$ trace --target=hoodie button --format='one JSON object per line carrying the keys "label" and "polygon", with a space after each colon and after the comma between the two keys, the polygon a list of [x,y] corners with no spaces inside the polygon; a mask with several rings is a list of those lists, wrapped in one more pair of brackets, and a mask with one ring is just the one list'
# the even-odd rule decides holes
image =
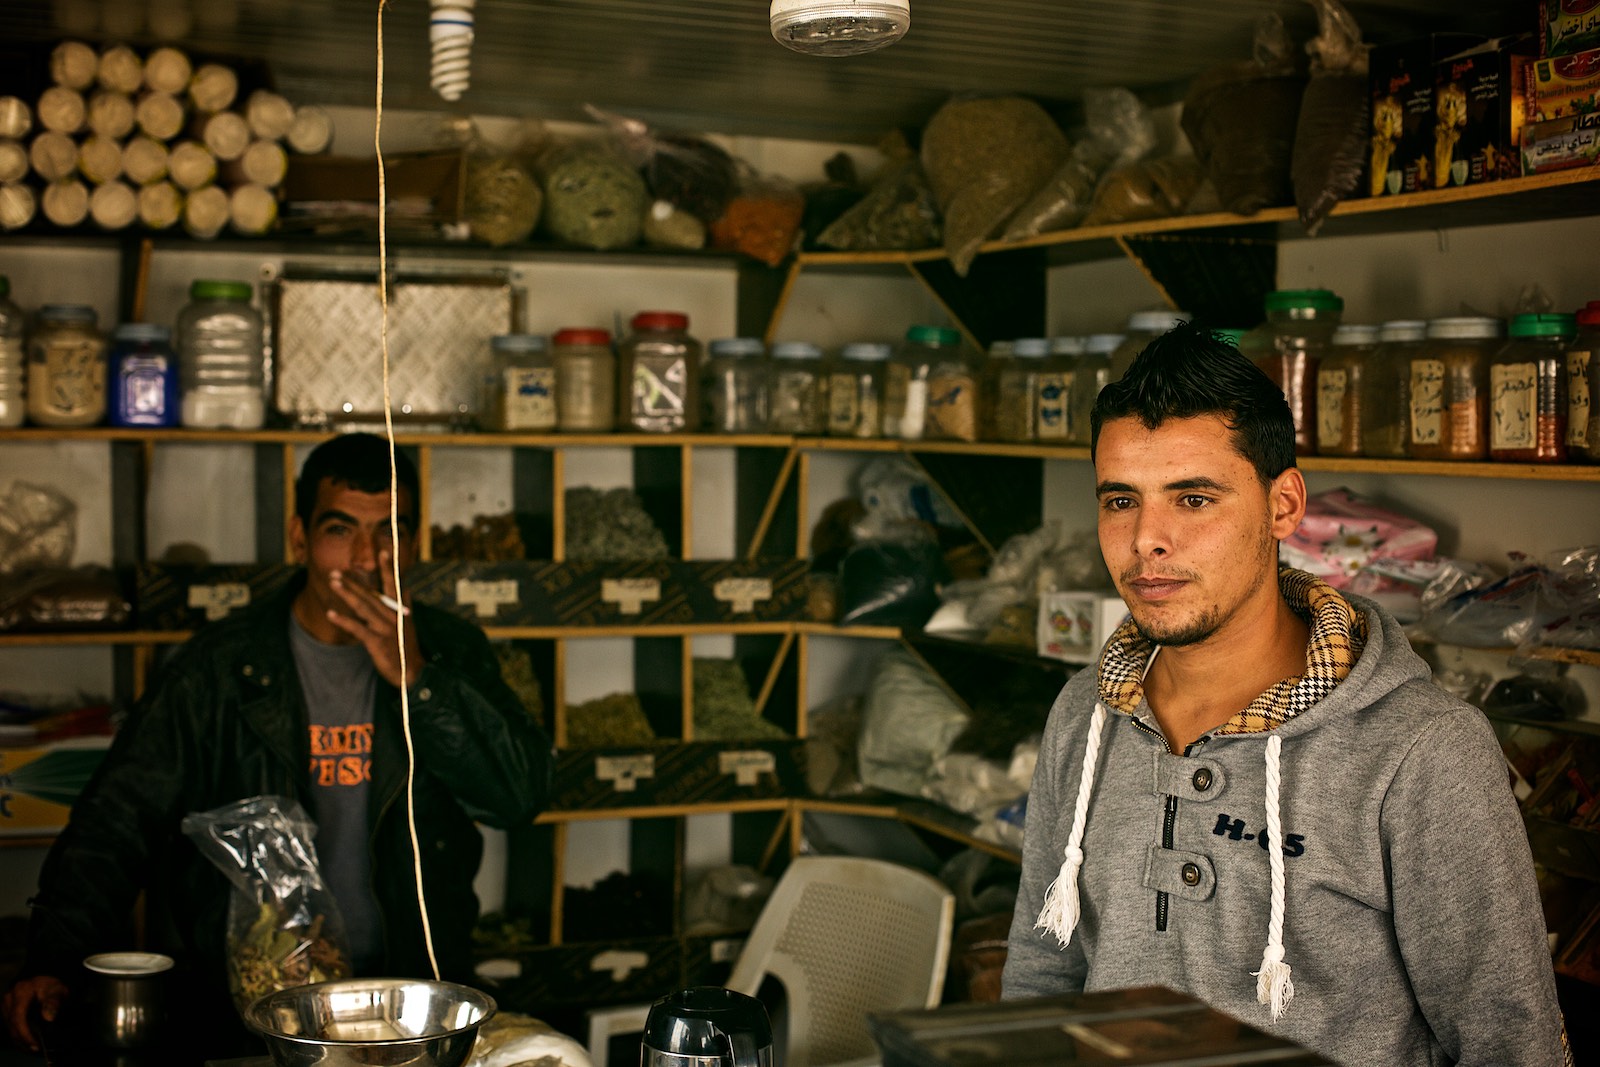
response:
{"label": "hoodie button", "polygon": [[1211,787],[1213,780],[1213,775],[1210,769],[1202,767],[1194,772],[1191,780],[1194,787],[1197,791],[1203,792],[1207,791]]}
{"label": "hoodie button", "polygon": [[1202,873],[1198,865],[1191,862],[1183,864],[1180,872],[1182,881],[1188,886],[1197,886],[1201,880]]}

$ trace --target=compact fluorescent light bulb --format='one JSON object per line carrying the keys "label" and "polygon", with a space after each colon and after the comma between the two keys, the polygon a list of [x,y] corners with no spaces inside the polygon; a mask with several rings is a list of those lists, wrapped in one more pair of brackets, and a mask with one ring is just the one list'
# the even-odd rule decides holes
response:
{"label": "compact fluorescent light bulb", "polygon": [[910,26],[909,0],[772,0],[770,11],[771,33],[778,42],[795,51],[811,55],[846,56],[869,52],[889,45],[903,37]]}

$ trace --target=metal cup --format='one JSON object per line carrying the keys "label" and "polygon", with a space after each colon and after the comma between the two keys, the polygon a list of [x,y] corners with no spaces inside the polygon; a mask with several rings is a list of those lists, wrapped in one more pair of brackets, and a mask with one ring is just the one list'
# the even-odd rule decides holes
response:
{"label": "metal cup", "polygon": [[166,1019],[167,974],[175,963],[170,957],[156,953],[138,952],[118,952],[93,955],[84,960],[84,966],[90,973],[87,1005],[96,1041],[103,1047],[126,1050],[147,1046],[159,1038]]}

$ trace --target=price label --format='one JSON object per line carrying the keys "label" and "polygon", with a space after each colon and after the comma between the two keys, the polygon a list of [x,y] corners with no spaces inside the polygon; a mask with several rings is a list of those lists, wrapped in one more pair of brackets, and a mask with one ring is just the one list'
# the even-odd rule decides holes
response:
{"label": "price label", "polygon": [[597,780],[610,783],[613,789],[618,792],[635,792],[638,780],[655,777],[655,760],[653,754],[626,756],[596,757],[595,776]]}
{"label": "price label", "polygon": [[643,578],[607,579],[602,580],[601,599],[605,602],[615,604],[621,615],[639,615],[646,602],[656,601],[661,598],[660,583],[659,579]]}
{"label": "price label", "polygon": [[728,751],[719,753],[719,770],[721,774],[734,776],[736,783],[741,786],[756,786],[762,774],[775,774],[776,761],[773,753],[762,750],[747,750],[743,751]]}
{"label": "price label", "polygon": [[734,613],[748,613],[754,610],[757,603],[770,600],[772,596],[772,584],[770,579],[745,577],[719,579],[713,586],[713,595],[719,601],[729,604]]}
{"label": "price label", "polygon": [[250,588],[244,583],[219,583],[210,585],[194,585],[189,587],[187,597],[188,608],[203,610],[207,621],[216,621],[226,616],[233,610],[247,606],[251,600]]}
{"label": "price label", "polygon": [[480,580],[463,578],[456,582],[456,600],[459,605],[471,605],[477,617],[490,618],[497,616],[502,606],[517,603],[520,597],[517,579]]}

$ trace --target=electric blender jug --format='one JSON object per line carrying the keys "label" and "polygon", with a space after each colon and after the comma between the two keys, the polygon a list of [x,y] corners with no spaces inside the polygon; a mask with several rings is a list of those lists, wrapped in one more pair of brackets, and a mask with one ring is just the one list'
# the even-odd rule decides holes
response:
{"label": "electric blender jug", "polygon": [[641,1048],[641,1067],[775,1067],[771,1026],[765,1008],[758,999],[717,986],[690,987],[657,1000],[649,1010]]}

